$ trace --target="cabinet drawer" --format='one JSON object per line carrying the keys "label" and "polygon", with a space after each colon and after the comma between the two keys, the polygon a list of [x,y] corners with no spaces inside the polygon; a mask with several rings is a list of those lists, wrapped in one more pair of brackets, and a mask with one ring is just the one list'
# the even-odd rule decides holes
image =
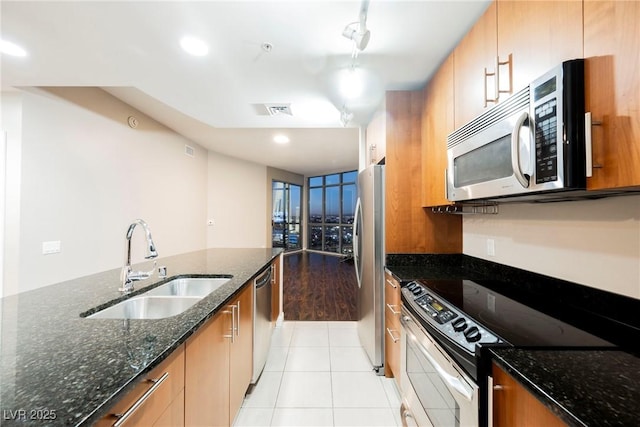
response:
{"label": "cabinet drawer", "polygon": [[98,421],[97,426],[112,426],[118,422],[123,426],[147,426],[154,425],[165,413],[175,399],[179,405],[179,397],[184,389],[184,368],[185,364],[184,353],[184,346],[181,346],[163,362],[144,377],[146,378],[119,402],[111,408],[108,414]]}

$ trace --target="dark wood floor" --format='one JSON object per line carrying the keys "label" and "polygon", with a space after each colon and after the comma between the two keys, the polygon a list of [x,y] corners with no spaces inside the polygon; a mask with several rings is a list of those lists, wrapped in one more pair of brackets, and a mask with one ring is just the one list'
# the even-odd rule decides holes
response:
{"label": "dark wood floor", "polygon": [[301,252],[284,256],[283,287],[283,308],[286,320],[324,321],[357,320],[357,293],[358,287],[353,262],[346,261],[341,257],[308,252]]}

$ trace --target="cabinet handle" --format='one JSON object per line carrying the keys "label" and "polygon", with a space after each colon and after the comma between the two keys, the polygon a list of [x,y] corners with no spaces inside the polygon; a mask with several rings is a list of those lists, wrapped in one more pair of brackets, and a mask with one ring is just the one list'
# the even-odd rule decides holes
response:
{"label": "cabinet handle", "polygon": [[603,122],[599,121],[592,120],[592,113],[588,111],[585,115],[585,149],[586,171],[586,177],[593,177],[593,168],[602,168],[602,165],[596,164],[595,166],[593,163],[593,155],[592,132],[592,126],[601,126]]}
{"label": "cabinet handle", "polygon": [[400,311],[395,311],[393,307],[394,307],[393,305],[386,303],[388,304],[386,304],[388,308],[389,308],[393,315],[399,315],[400,313]]}
{"label": "cabinet handle", "polygon": [[[484,107],[486,108],[490,102],[493,103],[498,103],[498,89],[497,72],[488,72],[488,70],[485,66],[484,71]],[[494,76],[495,92],[493,98],[489,98],[488,91],[488,78]]]}
{"label": "cabinet handle", "polygon": [[236,336],[238,336],[239,338],[240,332],[240,301],[238,301],[237,304],[237,315],[235,321],[236,319]]}
{"label": "cabinet handle", "polygon": [[235,341],[235,319],[236,317],[235,312],[236,308],[235,304],[230,306],[231,310],[232,311],[226,310],[222,312],[226,314],[231,314],[232,318],[231,322],[231,331],[230,335],[223,335],[224,338],[230,338],[232,343],[236,342]]}
{"label": "cabinet handle", "polygon": [[394,337],[393,332],[393,331],[388,328],[386,328],[387,332],[390,336],[394,343],[395,343],[401,338],[397,337],[399,338]]}
{"label": "cabinet handle", "polygon": [[[507,61],[500,61],[499,57],[496,58],[496,103],[499,99],[500,94],[509,94],[509,95],[513,93],[513,67],[512,54],[509,54]],[[509,85],[507,90],[501,90],[500,87],[501,78],[500,77],[500,67],[508,64],[508,77],[509,77],[508,81]]]}
{"label": "cabinet handle", "polygon": [[144,403],[157,389],[168,377],[170,373],[166,372],[158,379],[150,379],[146,381],[154,383],[133,405],[122,414],[114,414],[114,416],[119,419],[113,424],[113,427],[119,427],[123,425],[131,415],[133,415]]}
{"label": "cabinet handle", "polygon": [[387,283],[395,289],[397,288],[397,285],[391,280],[387,278],[386,281]]}

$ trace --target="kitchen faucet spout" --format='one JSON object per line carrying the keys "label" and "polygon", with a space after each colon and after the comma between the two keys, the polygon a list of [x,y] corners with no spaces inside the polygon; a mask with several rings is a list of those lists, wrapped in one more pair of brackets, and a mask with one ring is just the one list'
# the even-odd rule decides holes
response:
{"label": "kitchen faucet spout", "polygon": [[122,286],[119,290],[124,293],[131,293],[134,289],[133,282],[149,278],[155,268],[155,261],[154,264],[154,268],[148,272],[138,271],[134,272],[131,268],[131,240],[133,232],[137,225],[140,225],[143,229],[145,233],[146,243],[146,252],[145,259],[149,259],[156,258],[158,255],[151,234],[150,229],[146,222],[141,219],[136,219],[130,224],[125,237],[125,264],[123,267],[121,274]]}

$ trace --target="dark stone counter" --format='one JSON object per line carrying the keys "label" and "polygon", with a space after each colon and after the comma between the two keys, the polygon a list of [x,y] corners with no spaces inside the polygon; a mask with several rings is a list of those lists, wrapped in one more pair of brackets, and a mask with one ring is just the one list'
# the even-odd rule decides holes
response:
{"label": "dark stone counter", "polygon": [[640,358],[621,351],[573,350],[551,350],[494,348],[490,350],[493,358],[498,365],[512,376],[554,413],[571,426],[636,426],[640,418]]}
{"label": "dark stone counter", "polygon": [[[167,266],[168,279],[153,278],[135,283],[137,291],[124,297],[118,292],[120,268],[72,280],[0,299],[0,395],[0,425],[90,425],[102,416],[139,381],[238,293],[248,282],[265,268],[282,250],[281,249],[211,249],[158,259],[158,264]],[[169,318],[154,320],[88,319],[79,316],[109,302],[116,302],[143,292],[178,275],[209,275],[228,274],[233,276],[231,280],[183,313]]]}

